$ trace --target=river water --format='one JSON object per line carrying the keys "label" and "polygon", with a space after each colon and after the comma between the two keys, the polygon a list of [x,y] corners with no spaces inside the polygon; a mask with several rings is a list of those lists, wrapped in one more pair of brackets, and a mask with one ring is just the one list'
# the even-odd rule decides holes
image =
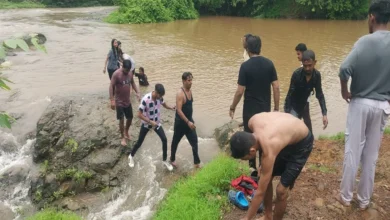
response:
{"label": "river water", "polygon": [[[151,84],[162,83],[167,87],[165,100],[169,103],[174,103],[175,94],[181,85],[181,73],[190,70],[194,76],[193,86],[194,100],[194,117],[197,122],[199,135],[204,140],[201,144],[214,146],[212,150],[200,153],[209,154],[209,161],[217,152],[215,142],[211,139],[214,128],[229,121],[228,110],[234,94],[243,51],[240,39],[246,33],[260,35],[262,40],[262,55],[271,59],[276,67],[281,87],[281,100],[280,109],[282,109],[292,72],[299,66],[294,49],[298,43],[303,42],[316,52],[317,68],[322,74],[322,83],[328,110],[329,127],[325,130],[322,129],[322,120],[320,108],[314,96],[311,100],[311,115],[315,135],[330,134],[344,130],[346,118],[347,103],[341,98],[338,76],[338,68],[356,40],[368,32],[366,21],[309,21],[287,20],[265,20],[246,18],[220,17],[203,17],[197,20],[181,21],[159,24],[125,25],[113,25],[100,22],[113,8],[81,8],[77,9],[40,9],[0,11],[0,39],[5,39],[20,33],[41,32],[48,38],[46,45],[48,54],[33,51],[20,53],[15,57],[8,57],[13,64],[11,68],[3,71],[15,84],[11,84],[12,92],[0,92],[0,110],[7,111],[20,118],[11,131],[4,130],[0,131],[0,174],[15,164],[31,165],[31,150],[34,140],[27,139],[26,135],[35,130],[36,123],[55,94],[74,94],[87,92],[108,93],[108,76],[102,73],[104,63],[112,38],[120,39],[124,52],[131,54],[136,62],[137,68],[143,66]],[[146,196],[144,201],[136,208],[129,210],[131,203],[124,207],[127,200],[123,195],[87,217],[90,219],[105,219],[113,216],[117,219],[148,219],[152,212],[152,208],[162,197],[166,190],[160,187],[156,181],[147,183],[157,195],[150,203],[151,197]],[[12,193],[6,198],[1,198],[15,211],[19,205],[29,203],[27,198],[28,177],[17,192]],[[242,104],[239,104],[235,119],[241,120]],[[151,172],[146,174],[149,179],[155,180],[153,168]],[[6,146],[15,146],[14,150],[5,150]],[[153,87],[141,90],[144,94]],[[131,186],[123,190],[131,192]]]}

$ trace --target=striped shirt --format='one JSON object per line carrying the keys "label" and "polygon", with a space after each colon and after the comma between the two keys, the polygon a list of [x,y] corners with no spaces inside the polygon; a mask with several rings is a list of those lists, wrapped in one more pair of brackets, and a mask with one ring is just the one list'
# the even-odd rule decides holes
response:
{"label": "striped shirt", "polygon": [[[152,98],[152,93],[148,93],[142,98],[141,103],[139,107],[139,109],[143,114],[143,115],[149,119],[149,120],[154,121],[159,125],[157,126],[161,126],[161,120],[160,122],[161,112],[161,107],[164,102],[163,97],[162,99],[158,99],[154,102]],[[142,120],[142,123],[144,127],[148,128],[152,128],[152,127],[149,123]]]}

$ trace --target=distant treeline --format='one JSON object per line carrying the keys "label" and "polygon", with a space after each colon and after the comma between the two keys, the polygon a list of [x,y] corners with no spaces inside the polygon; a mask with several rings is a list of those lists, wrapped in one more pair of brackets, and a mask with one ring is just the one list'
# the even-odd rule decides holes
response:
{"label": "distant treeline", "polygon": [[115,5],[120,6],[119,10],[111,14],[106,20],[111,23],[144,23],[165,22],[180,19],[194,19],[199,17],[199,15],[217,15],[240,16],[264,18],[294,18],[317,19],[362,19],[366,18],[370,0],[113,0]]}

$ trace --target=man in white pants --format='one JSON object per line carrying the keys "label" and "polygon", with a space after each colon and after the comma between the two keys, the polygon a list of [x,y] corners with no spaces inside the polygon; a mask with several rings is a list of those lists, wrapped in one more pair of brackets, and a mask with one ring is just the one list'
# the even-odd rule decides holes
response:
{"label": "man in white pants", "polygon": [[[349,106],[345,136],[345,151],[340,195],[337,195],[337,200],[345,206],[349,206],[353,196],[354,184],[359,165],[361,162],[361,175],[358,190],[357,197],[360,209],[365,210],[368,208],[373,191],[375,175],[375,168],[384,128],[390,111],[390,31],[386,30],[390,17],[390,1],[379,0],[381,1],[375,1],[370,5],[368,23],[370,34],[362,37],[356,42],[352,50],[340,67],[339,77],[340,77],[342,97],[349,103]],[[350,93],[347,87],[347,82],[350,77],[352,78]]]}

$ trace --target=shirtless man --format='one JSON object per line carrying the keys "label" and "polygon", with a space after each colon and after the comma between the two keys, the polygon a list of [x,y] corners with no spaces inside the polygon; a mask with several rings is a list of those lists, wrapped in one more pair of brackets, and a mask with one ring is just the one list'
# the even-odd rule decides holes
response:
{"label": "shirtless man", "polygon": [[[264,219],[270,219],[277,220],[282,219],[287,205],[288,189],[292,189],[296,180],[305,164],[312,150],[313,141],[313,137],[304,122],[287,113],[272,112],[270,113],[260,113],[253,116],[249,121],[249,127],[254,133],[240,131],[234,134],[230,141],[232,157],[244,160],[248,160],[256,157],[257,151],[261,152],[261,170],[259,170],[260,176],[259,184],[252,201],[249,209],[246,215],[242,220],[248,220],[254,217],[262,201],[264,201],[265,211]],[[282,176],[276,190],[277,198],[273,215],[272,211],[272,203],[273,191],[272,180],[274,176]]]}

